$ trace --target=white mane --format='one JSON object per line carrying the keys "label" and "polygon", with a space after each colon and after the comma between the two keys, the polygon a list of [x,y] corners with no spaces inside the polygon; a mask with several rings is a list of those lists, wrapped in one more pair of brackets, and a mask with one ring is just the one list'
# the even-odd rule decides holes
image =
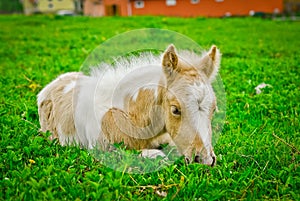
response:
{"label": "white mane", "polygon": [[137,68],[149,65],[161,65],[161,56],[157,55],[152,54],[154,53],[148,52],[144,52],[146,53],[142,53],[139,55],[134,55],[127,57],[119,57],[112,59],[115,61],[111,64],[105,63],[101,63],[97,66],[91,68],[90,76],[94,77],[102,77],[105,73],[105,76],[114,75],[120,74],[123,75]]}
{"label": "white mane", "polygon": [[[120,57],[114,58],[114,63],[112,64],[105,63],[101,63],[97,66],[91,68],[90,75],[93,77],[103,77],[104,75],[110,77],[110,75],[114,76],[123,75],[135,69],[151,65],[160,66],[161,68],[162,55],[154,55],[153,53],[149,52],[145,52],[138,55],[134,55],[127,57]],[[200,56],[194,52],[192,51],[182,50],[177,53],[179,54],[178,55],[179,59],[185,62],[190,65],[195,67],[199,66],[201,60],[203,56],[207,54],[206,50],[202,54],[202,56]]]}

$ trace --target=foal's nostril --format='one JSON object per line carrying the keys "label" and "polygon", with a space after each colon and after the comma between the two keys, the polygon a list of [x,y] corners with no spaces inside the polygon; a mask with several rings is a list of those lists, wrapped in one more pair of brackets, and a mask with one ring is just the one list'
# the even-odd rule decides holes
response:
{"label": "foal's nostril", "polygon": [[212,161],[211,167],[213,167],[216,163],[216,157],[214,156],[212,156],[213,162]]}
{"label": "foal's nostril", "polygon": [[189,158],[185,157],[185,160],[186,164],[189,164],[190,162]]}
{"label": "foal's nostril", "polygon": [[200,156],[196,155],[194,159],[194,162],[199,163],[200,163],[201,159]]}

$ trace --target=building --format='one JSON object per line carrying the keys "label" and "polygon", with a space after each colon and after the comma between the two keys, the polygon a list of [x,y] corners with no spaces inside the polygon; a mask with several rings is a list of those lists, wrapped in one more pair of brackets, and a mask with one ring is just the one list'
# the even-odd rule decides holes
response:
{"label": "building", "polygon": [[23,6],[24,12],[25,14],[42,13],[50,13],[73,14],[81,10],[80,9],[81,0],[23,0]]}
{"label": "building", "polygon": [[283,9],[283,0],[85,0],[84,5],[84,14],[92,16],[104,16],[117,15],[121,16],[142,15],[160,15],[167,16],[190,17],[202,16],[207,17],[237,16],[253,15],[256,13],[281,13]]}
{"label": "building", "polygon": [[130,9],[131,11],[131,2],[127,0],[85,0],[84,3],[83,7],[84,7],[83,11],[84,15],[93,16],[130,16],[131,14]]}

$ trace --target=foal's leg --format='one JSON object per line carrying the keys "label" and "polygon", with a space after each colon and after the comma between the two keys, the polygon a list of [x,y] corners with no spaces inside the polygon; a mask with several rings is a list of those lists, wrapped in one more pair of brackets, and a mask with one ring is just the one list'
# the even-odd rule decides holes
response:
{"label": "foal's leg", "polygon": [[102,129],[103,133],[108,140],[112,143],[124,142],[125,145],[129,147],[135,149],[144,148],[140,150],[143,152],[139,155],[142,157],[153,158],[159,157],[167,158],[164,152],[158,149],[152,149],[154,148],[158,148],[160,144],[169,143],[169,138],[166,136],[159,137],[155,137],[150,139],[145,139],[141,138],[140,134],[141,134],[140,130],[136,129],[139,126],[135,126],[131,120],[128,114],[122,110],[115,108],[111,108],[104,116],[102,120]]}
{"label": "foal's leg", "polygon": [[167,157],[164,152],[158,149],[143,149],[140,155],[143,157],[148,158],[155,158],[159,156],[165,159],[167,159]]}

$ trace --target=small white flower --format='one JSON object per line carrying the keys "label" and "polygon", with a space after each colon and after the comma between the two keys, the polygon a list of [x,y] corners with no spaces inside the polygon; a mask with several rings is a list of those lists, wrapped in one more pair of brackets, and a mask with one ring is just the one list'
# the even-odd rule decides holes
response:
{"label": "small white flower", "polygon": [[272,87],[270,84],[262,83],[260,84],[255,87],[256,93],[256,94],[260,94],[262,91],[260,90],[266,87]]}

